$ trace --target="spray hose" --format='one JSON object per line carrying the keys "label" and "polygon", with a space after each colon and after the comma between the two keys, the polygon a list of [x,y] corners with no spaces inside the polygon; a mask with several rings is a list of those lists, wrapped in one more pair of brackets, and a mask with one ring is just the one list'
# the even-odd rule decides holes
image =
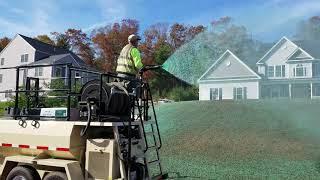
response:
{"label": "spray hose", "polygon": [[92,106],[90,102],[87,102],[88,110],[87,123],[85,128],[81,130],[80,135],[82,138],[86,133],[87,131],[90,126],[92,117],[92,108],[91,110]]}

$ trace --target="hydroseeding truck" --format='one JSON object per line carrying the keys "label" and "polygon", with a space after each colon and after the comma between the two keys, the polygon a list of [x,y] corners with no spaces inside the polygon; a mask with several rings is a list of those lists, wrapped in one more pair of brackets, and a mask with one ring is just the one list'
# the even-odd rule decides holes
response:
{"label": "hydroseeding truck", "polygon": [[[86,179],[103,180],[121,179],[126,180],[164,179],[167,175],[163,172],[160,160],[159,150],[162,145],[161,138],[149,85],[143,78],[143,72],[159,68],[159,66],[146,66],[139,71],[139,78],[135,79],[122,78],[112,73],[101,73],[91,70],[75,67],[70,64],[46,64],[41,65],[31,65],[0,69],[16,69],[16,87],[14,93],[15,102],[13,107],[7,107],[5,118],[0,120],[0,170],[1,180],[82,180]],[[24,77],[24,86],[21,86],[20,71],[48,66],[55,68],[62,67],[66,69],[66,77],[60,77],[50,78],[51,82],[57,80],[62,82],[64,88],[52,89],[46,89],[40,84],[46,80],[36,77]],[[61,107],[45,107],[50,98],[60,102]],[[83,86],[79,91],[79,85]]]}

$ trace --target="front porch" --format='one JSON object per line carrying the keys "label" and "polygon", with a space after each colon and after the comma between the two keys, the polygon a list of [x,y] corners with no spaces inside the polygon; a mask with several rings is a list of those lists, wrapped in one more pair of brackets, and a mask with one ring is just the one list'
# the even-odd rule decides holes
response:
{"label": "front porch", "polygon": [[320,98],[320,81],[311,82],[305,83],[307,82],[295,81],[290,82],[286,81],[288,82],[273,82],[261,83],[260,90],[260,96],[262,99],[279,98],[286,98],[290,99],[299,98],[304,98],[311,99]]}

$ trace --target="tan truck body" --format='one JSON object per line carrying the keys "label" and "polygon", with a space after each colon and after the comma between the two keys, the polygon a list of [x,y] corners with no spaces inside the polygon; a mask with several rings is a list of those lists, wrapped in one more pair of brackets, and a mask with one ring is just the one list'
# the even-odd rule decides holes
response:
{"label": "tan truck body", "polygon": [[[119,136],[118,127],[123,126],[123,122],[91,122],[91,128],[88,133],[90,137],[80,137],[80,130],[86,125],[86,122],[70,121],[39,121],[39,126],[35,127],[31,125],[32,121],[26,121],[26,126],[23,127],[18,124],[18,120],[8,120],[2,119],[0,129],[0,170],[1,180],[4,179],[13,166],[26,164],[34,167],[42,177],[47,173],[59,169],[65,171],[69,180],[94,179],[125,179],[124,165],[117,154],[119,154],[118,141]],[[143,152],[143,146],[139,145],[138,148],[133,148],[133,153]],[[114,133],[111,135],[105,135],[106,131]]]}

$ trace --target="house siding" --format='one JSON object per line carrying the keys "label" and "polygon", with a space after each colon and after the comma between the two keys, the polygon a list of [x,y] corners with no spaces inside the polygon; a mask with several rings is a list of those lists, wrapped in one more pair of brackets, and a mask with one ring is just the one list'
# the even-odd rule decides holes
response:
{"label": "house siding", "polygon": [[200,83],[199,86],[199,100],[210,100],[210,89],[213,88],[222,88],[222,100],[232,100],[234,96],[233,92],[233,88],[244,87],[242,88],[246,87],[247,89],[247,99],[259,99],[260,93],[259,86],[259,82],[258,80],[250,81],[242,80],[244,81],[234,82],[224,82],[204,83]]}
{"label": "house siding", "polygon": [[[285,37],[283,37],[280,41],[267,52],[257,63],[258,74],[263,77],[253,81],[251,77],[244,78],[243,74],[250,71],[241,71],[241,66],[237,66],[229,70],[225,68],[219,70],[222,66],[212,70],[213,72],[202,80],[199,80],[199,100],[210,100],[210,93],[212,92],[212,97],[216,97],[216,99],[234,99],[233,92],[235,87],[246,87],[247,91],[247,99],[272,98],[311,98],[320,97],[320,67],[316,67],[316,64],[320,64],[319,57],[313,57],[314,53],[309,54],[308,49],[304,49]],[[274,74],[270,77],[269,75],[268,69],[271,65],[274,69]],[[222,95],[215,90],[211,92],[210,88],[218,88],[220,93],[222,89]],[[226,60],[232,61],[228,58],[220,63],[225,63]],[[277,70],[276,66],[281,67],[281,71]],[[296,71],[297,67],[303,69]],[[302,75],[304,76],[297,76],[298,73]],[[285,74],[283,71],[285,68]],[[315,48],[319,46],[314,46]]]}
{"label": "house siding", "polygon": [[279,46],[279,50],[275,51],[265,62],[266,65],[269,66],[277,65],[281,64],[285,64],[288,58],[296,51],[297,47],[297,46],[290,41],[285,41],[280,45]]}
{"label": "house siding", "polygon": [[265,65],[258,65],[258,73],[262,75],[266,75],[266,69]]}
{"label": "house siding", "polygon": [[[7,47],[1,52],[0,57],[1,58],[5,58],[5,61],[4,65],[0,66],[1,68],[8,67],[13,67],[34,62],[35,53],[35,49],[26,42],[23,38],[18,35],[17,35]],[[0,70],[0,74],[3,74],[3,80],[1,84],[0,82],[0,91],[11,90],[15,90],[16,76],[16,70],[12,69],[8,69],[6,70]],[[23,54],[28,54],[28,62],[22,63],[21,62],[21,55]],[[5,94],[1,93],[0,94],[0,100],[2,101],[9,100],[5,98]],[[22,75],[21,73],[21,77],[22,79]],[[20,83],[22,82],[20,79]]]}
{"label": "house siding", "polygon": [[[295,64],[288,64],[289,70],[289,78],[310,78],[314,77],[312,75],[312,63],[299,63]],[[298,77],[294,76],[294,67],[295,69],[298,64],[303,65],[301,66],[306,67],[306,76],[300,77]]]}
{"label": "house siding", "polygon": [[[228,54],[217,66],[214,70],[214,71],[208,74],[204,79],[217,78],[240,77],[256,76],[251,72],[233,56],[230,54]],[[226,64],[229,63],[231,64]]]}

